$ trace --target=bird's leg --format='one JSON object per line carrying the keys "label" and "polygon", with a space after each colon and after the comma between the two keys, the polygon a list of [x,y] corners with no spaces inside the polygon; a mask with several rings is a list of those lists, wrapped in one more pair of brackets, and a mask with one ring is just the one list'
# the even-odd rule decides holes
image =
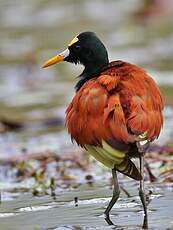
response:
{"label": "bird's leg", "polygon": [[157,179],[153,174],[149,165],[147,161],[145,161],[145,167],[148,173],[150,182],[155,182]]}
{"label": "bird's leg", "polygon": [[109,213],[112,208],[116,202],[119,197],[120,193],[120,191],[117,177],[116,170],[114,169],[112,169],[113,183],[114,188],[113,189],[113,195],[111,200],[108,205],[108,206],[105,211],[104,213],[105,215],[105,219],[109,225],[114,225],[112,221],[110,220]]}
{"label": "bird's leg", "polygon": [[132,196],[130,194],[121,184],[120,188],[128,198]]}
{"label": "bird's leg", "polygon": [[139,195],[143,206],[144,213],[144,217],[143,226],[142,225],[143,229],[148,229],[148,220],[147,209],[146,200],[144,188],[144,155],[141,154],[139,158],[140,160],[140,171],[142,178],[140,181]]}

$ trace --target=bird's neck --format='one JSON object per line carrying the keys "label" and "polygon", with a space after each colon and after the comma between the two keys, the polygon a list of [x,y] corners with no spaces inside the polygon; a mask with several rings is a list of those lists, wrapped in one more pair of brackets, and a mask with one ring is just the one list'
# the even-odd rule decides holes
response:
{"label": "bird's neck", "polygon": [[76,91],[77,91],[89,80],[98,76],[99,76],[105,66],[106,67],[108,64],[108,62],[102,63],[97,63],[97,66],[96,63],[92,62],[87,65],[85,65],[85,67],[83,71],[80,75],[79,78],[80,78],[75,87]]}

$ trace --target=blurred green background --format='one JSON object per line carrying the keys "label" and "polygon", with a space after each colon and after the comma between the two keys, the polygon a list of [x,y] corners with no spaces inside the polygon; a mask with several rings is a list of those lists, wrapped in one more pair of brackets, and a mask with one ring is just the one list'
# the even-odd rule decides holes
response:
{"label": "blurred green background", "polygon": [[105,44],[109,53],[110,60],[115,60],[119,59],[134,63],[146,68],[146,69],[158,82],[162,86],[162,90],[165,95],[166,103],[172,103],[173,65],[173,2],[168,0],[110,0],[106,1],[100,0],[86,0],[88,1],[72,0],[57,1],[49,0],[0,0],[0,7],[0,104],[1,108],[0,113],[0,120],[2,124],[10,122],[20,124],[26,123],[31,125],[35,122],[46,121],[51,119],[58,120],[57,123],[63,119],[64,108],[69,101],[74,91],[73,86],[77,80],[76,77],[80,74],[82,67],[64,63],[45,70],[41,69],[42,63],[50,57],[65,49],[69,41],[77,34],[83,31],[95,31]]}

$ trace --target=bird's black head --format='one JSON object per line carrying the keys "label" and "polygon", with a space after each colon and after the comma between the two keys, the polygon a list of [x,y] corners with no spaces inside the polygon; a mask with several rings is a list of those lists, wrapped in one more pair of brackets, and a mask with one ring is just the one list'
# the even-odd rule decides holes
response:
{"label": "bird's black head", "polygon": [[75,64],[80,63],[85,66],[87,72],[92,72],[97,70],[107,65],[108,65],[108,56],[107,51],[104,45],[96,35],[95,33],[91,32],[83,32],[73,39],[71,44],[68,47],[69,51],[69,55],[64,59],[65,61],[75,63]]}
{"label": "bird's black head", "polygon": [[46,67],[52,65],[61,61],[65,61],[77,64],[81,64],[85,67],[83,72],[80,76],[81,78],[79,83],[79,87],[77,83],[77,88],[79,88],[80,88],[82,84],[93,77],[93,76],[107,66],[109,62],[108,58],[108,54],[106,49],[104,45],[101,41],[96,35],[95,33],[91,32],[84,32],[82,33],[81,33],[77,36],[69,43],[68,47],[65,51],[54,57],[50,59],[45,63],[43,67]]}

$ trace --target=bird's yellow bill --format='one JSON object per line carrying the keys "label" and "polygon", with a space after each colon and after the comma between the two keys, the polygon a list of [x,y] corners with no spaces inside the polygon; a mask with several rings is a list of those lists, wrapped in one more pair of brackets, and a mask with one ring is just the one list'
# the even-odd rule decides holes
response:
{"label": "bird's yellow bill", "polygon": [[51,58],[43,64],[42,68],[45,68],[49,66],[53,65],[62,61],[64,61],[64,59],[69,55],[69,51],[67,48],[66,50],[59,54]]}
{"label": "bird's yellow bill", "polygon": [[59,55],[58,55],[56,56],[55,56],[51,58],[43,64],[42,68],[46,68],[47,67],[55,64],[64,60],[64,57]]}

